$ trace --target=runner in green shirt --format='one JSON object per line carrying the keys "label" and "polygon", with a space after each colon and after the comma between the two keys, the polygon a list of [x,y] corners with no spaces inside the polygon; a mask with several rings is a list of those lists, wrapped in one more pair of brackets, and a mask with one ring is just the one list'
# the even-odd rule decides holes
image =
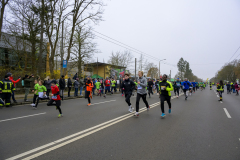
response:
{"label": "runner in green shirt", "polygon": [[115,93],[116,91],[116,82],[112,77],[111,86],[111,91],[113,95],[113,88]]}
{"label": "runner in green shirt", "polygon": [[98,92],[98,97],[100,93],[100,88],[101,82],[100,84],[99,79],[95,84],[96,88]]}

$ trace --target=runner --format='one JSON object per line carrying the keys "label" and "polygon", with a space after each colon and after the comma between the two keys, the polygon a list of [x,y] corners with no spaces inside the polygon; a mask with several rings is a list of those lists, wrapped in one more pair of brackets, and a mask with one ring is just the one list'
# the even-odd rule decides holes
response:
{"label": "runner", "polygon": [[217,85],[217,90],[219,94],[220,98],[221,99],[217,101],[222,101],[222,94],[224,90],[224,88],[223,81],[221,79],[220,82],[218,86]]}
{"label": "runner", "polygon": [[201,91],[203,90],[203,81],[202,81],[198,84],[200,85]]}
{"label": "runner", "polygon": [[92,95],[93,83],[88,75],[87,80],[85,84],[86,88],[86,92],[85,99],[88,99],[88,106],[92,105],[91,104],[91,99],[89,98],[92,98]]}
{"label": "runner", "polygon": [[95,83],[98,95],[97,93],[97,95],[98,97],[101,93],[100,88],[101,84],[99,80],[99,78],[96,83]]}
{"label": "runner", "polygon": [[37,109],[37,107],[40,99],[41,100],[48,99],[47,95],[46,94],[47,90],[45,86],[44,87],[43,82],[41,79],[37,84],[35,90],[35,95],[33,96],[36,96],[36,99],[33,100],[33,106],[32,104],[33,109]]}
{"label": "runner", "polygon": [[[182,88],[181,84],[181,80],[180,82],[178,77],[176,83],[176,91],[178,94],[177,98],[179,98],[179,92],[181,86]],[[176,97],[176,94],[175,95]]]}
{"label": "runner", "polygon": [[212,83],[210,81],[210,90],[212,90]]}
{"label": "runner", "polygon": [[183,88],[183,89],[185,96],[185,100],[187,100],[188,96],[189,88],[191,84],[186,77],[185,80],[182,84]]}
{"label": "runner", "polygon": [[113,94],[113,89],[115,94],[116,92],[116,87],[115,89],[116,84],[116,80],[115,82],[114,78],[112,78],[111,85],[111,94]]}
{"label": "runner", "polygon": [[173,91],[173,89],[172,84],[168,81],[167,80],[167,76],[165,73],[162,78],[164,79],[159,83],[160,96],[161,108],[162,113],[161,117],[163,118],[167,115],[165,115],[164,106],[164,101],[167,101],[169,108],[169,115],[171,112],[171,92],[169,91]]}
{"label": "runner", "polygon": [[105,86],[105,93],[104,97],[106,98],[106,93],[109,92],[111,94],[110,88],[111,82],[107,76],[104,84]]}
{"label": "runner", "polygon": [[[47,106],[52,106],[52,105],[56,106],[56,109],[60,111],[59,112],[58,118],[62,117],[63,116],[61,108],[60,109],[61,103],[61,99],[59,93],[59,89],[57,85],[55,84],[57,84],[56,80],[53,80],[51,83],[52,97],[47,104]],[[55,104],[52,103],[55,102]]]}
{"label": "runner", "polygon": [[152,92],[153,85],[153,83],[150,78],[148,81],[148,90],[149,98],[151,98],[150,94],[152,93],[153,96],[153,90]]}
{"label": "runner", "polygon": [[139,115],[139,103],[141,97],[142,99],[145,104],[147,108],[148,111],[150,107],[148,104],[148,103],[146,99],[147,93],[145,88],[147,87],[147,80],[144,76],[143,78],[143,71],[140,71],[138,72],[139,78],[137,81],[138,81],[137,91],[136,106],[136,113],[133,115],[138,117]]}
{"label": "runner", "polygon": [[132,95],[133,90],[134,92],[135,87],[135,83],[129,79],[129,74],[127,73],[125,73],[125,79],[122,84],[122,88],[124,88],[125,96],[125,100],[129,107],[129,111],[128,109],[129,112],[133,112],[134,108],[131,106],[130,99]]}
{"label": "runner", "polygon": [[193,89],[194,94],[196,90],[196,88],[197,82],[196,84],[195,79],[192,83]]}

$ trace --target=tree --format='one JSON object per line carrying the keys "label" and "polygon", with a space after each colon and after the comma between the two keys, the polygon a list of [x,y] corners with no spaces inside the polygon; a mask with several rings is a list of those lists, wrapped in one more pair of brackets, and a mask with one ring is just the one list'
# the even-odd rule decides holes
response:
{"label": "tree", "polygon": [[159,71],[157,67],[158,66],[153,63],[148,63],[145,68],[145,70],[147,73],[147,77],[156,78],[158,77],[158,71]]}
{"label": "tree", "polygon": [[[96,43],[93,43],[92,41],[94,38],[94,36],[91,30],[93,29],[89,28],[84,28],[84,26],[80,26],[76,29],[76,33],[74,36],[73,55],[75,55],[77,62],[78,69],[79,73],[79,76],[82,77],[82,66],[84,63],[85,62],[90,61],[93,56],[94,52],[96,52]],[[74,60],[74,58],[73,58],[70,60]]]}
{"label": "tree", "polygon": [[133,60],[132,62],[133,57],[131,52],[127,50],[123,51],[125,52],[121,52],[119,51],[114,54],[112,51],[112,55],[111,55],[109,60],[108,61],[109,65],[110,64],[119,66],[126,67],[128,70],[129,68],[133,62]]}
{"label": "tree", "polygon": [[59,40],[60,32],[60,28],[64,20],[67,18],[68,14],[65,15],[64,12],[68,7],[68,1],[64,0],[48,0],[46,4],[45,2],[44,22],[46,29],[46,34],[51,48],[51,52],[49,60],[50,72],[52,74],[53,74],[54,68],[54,59],[56,56],[56,51],[58,47],[57,45]]}
{"label": "tree", "polygon": [[178,69],[178,70],[180,73],[180,78],[183,79],[183,74],[185,71],[187,62],[181,57],[177,65]]}
{"label": "tree", "polygon": [[[102,20],[103,8],[104,5],[102,1],[100,0],[74,0],[73,9],[69,14],[71,15],[72,20],[71,33],[70,31],[69,43],[67,51],[67,57],[66,59],[68,62],[71,56],[71,50],[73,45],[73,41],[75,33],[76,27],[80,25],[82,27],[84,22],[85,24],[89,21],[91,21],[95,23],[96,24],[100,21]],[[66,68],[64,71],[64,75],[66,75]]]}
{"label": "tree", "polygon": [[187,78],[191,80],[193,78],[193,74],[191,69],[190,68],[189,62],[186,62],[186,67],[185,71],[184,78]]}
{"label": "tree", "polygon": [[1,2],[1,11],[0,15],[1,13],[0,18],[0,37],[1,39],[2,30],[3,22],[3,18],[5,10],[6,5],[8,4],[9,0],[1,0],[0,4]]}

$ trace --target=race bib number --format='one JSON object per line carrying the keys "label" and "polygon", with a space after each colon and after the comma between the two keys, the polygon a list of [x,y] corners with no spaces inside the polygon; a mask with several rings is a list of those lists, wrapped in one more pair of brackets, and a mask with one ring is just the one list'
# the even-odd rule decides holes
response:
{"label": "race bib number", "polygon": [[179,82],[178,84],[177,82],[177,86],[180,86]]}
{"label": "race bib number", "polygon": [[138,89],[142,89],[142,86],[138,85]]}
{"label": "race bib number", "polygon": [[181,86],[183,87],[184,90],[185,88],[185,86]]}
{"label": "race bib number", "polygon": [[39,96],[40,98],[44,98],[44,96],[43,92],[39,92]]}
{"label": "race bib number", "polygon": [[57,99],[57,96],[52,96],[52,99]]}

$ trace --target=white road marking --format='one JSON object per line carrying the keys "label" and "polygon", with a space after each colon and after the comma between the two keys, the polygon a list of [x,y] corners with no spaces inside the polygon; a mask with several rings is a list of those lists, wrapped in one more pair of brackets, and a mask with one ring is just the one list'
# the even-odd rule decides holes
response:
{"label": "white road marking", "polygon": [[[7,159],[8,160],[13,160],[18,159],[24,156],[26,156],[30,154],[38,151],[51,146],[69,139],[80,135],[86,132],[90,131],[94,129],[98,129],[97,128],[108,124],[116,121],[120,119],[122,119],[126,117],[132,117],[133,115],[133,113],[130,113],[126,114],[117,118],[111,120],[98,125],[87,129],[71,135],[55,141],[42,146],[36,148],[31,150],[15,156]],[[153,104],[149,107],[153,108],[159,105],[161,103],[159,102]],[[139,110],[141,111],[146,110],[146,108],[142,108],[142,109]]]}
{"label": "white road marking", "polygon": [[[133,117],[133,113],[129,113],[127,114],[126,114],[117,118],[113,119],[98,125],[87,129],[71,135],[55,141],[39,147],[23,153],[7,159],[8,160],[13,160],[18,159],[25,156],[29,155],[33,153],[41,150],[50,146],[54,145],[56,145],[52,147],[44,150],[40,152],[25,158],[23,159],[26,160],[27,160],[35,158],[61,147],[78,140],[94,133],[113,125],[122,121],[129,118]],[[159,106],[160,102],[158,102],[151,105],[150,106],[151,109],[157,106]],[[146,111],[147,110],[145,107],[141,109],[140,108],[139,113]],[[60,142],[64,142],[62,144]],[[69,138],[71,140],[68,140]],[[179,94],[182,95],[184,94]],[[88,133],[85,133],[86,132]]]}
{"label": "white road marking", "polygon": [[97,103],[91,104],[91,106],[94,105],[99,104],[112,102],[117,100],[109,100],[111,101],[106,101]]}
{"label": "white road marking", "polygon": [[9,121],[12,120],[25,118],[39,115],[46,114],[46,112],[42,113],[30,115],[19,117],[9,119],[1,120],[0,121],[1,122]]}
{"label": "white road marking", "polygon": [[217,97],[219,97],[218,94]]}
{"label": "white road marking", "polygon": [[220,103],[223,103],[221,100]]}
{"label": "white road marking", "polygon": [[223,108],[228,118],[232,118],[231,117],[229,113],[226,108]]}

